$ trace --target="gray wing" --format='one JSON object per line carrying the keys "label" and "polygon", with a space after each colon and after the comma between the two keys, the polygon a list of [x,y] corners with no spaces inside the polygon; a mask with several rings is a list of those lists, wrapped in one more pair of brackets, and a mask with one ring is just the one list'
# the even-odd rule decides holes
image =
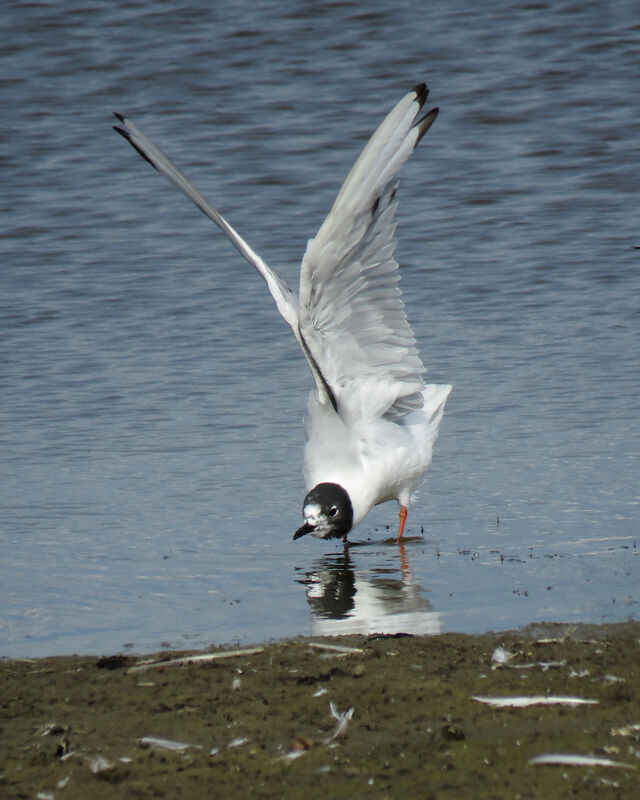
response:
{"label": "gray wing", "polygon": [[404,97],[386,117],[369,141],[350,172],[317,236],[309,241],[301,267],[298,334],[316,377],[321,402],[330,402],[345,419],[384,415],[397,419],[422,406],[423,367],[398,287],[399,271],[393,256],[397,181],[397,173],[437,116],[437,108],[415,121],[429,94],[423,83]]}
{"label": "gray wing", "polygon": [[189,198],[204,214],[223,230],[234,246],[257,271],[265,281],[280,313],[293,329],[297,336],[297,325],[298,321],[297,310],[298,301],[295,293],[283,278],[267,266],[264,262],[220,214],[216,209],[212,207],[197,189],[171,161],[161,149],[132,122],[121,115],[115,114],[123,126],[113,126],[116,131],[129,141],[139,154]]}

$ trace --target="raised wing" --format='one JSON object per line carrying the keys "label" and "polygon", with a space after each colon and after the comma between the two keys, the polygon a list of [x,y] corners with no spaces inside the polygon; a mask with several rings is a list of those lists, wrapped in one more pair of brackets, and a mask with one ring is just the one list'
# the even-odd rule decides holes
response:
{"label": "raised wing", "polygon": [[350,419],[385,415],[397,419],[422,406],[423,367],[401,297],[398,266],[393,257],[397,179],[399,170],[437,116],[438,108],[434,109],[415,122],[428,94],[427,86],[421,84],[403,98],[386,117],[369,141],[350,172],[317,236],[308,243],[301,270],[298,336],[310,362],[322,379],[319,391],[321,402],[331,402],[340,415]]}
{"label": "raised wing", "polygon": [[204,214],[223,230],[232,243],[244,257],[258,272],[265,281],[280,313],[298,335],[297,328],[298,322],[297,307],[298,303],[296,294],[282,277],[268,267],[264,262],[221,215],[216,209],[212,207],[196,188],[171,161],[161,149],[133,123],[119,114],[115,114],[123,126],[113,126],[116,131],[129,141],[139,154],[189,198]]}

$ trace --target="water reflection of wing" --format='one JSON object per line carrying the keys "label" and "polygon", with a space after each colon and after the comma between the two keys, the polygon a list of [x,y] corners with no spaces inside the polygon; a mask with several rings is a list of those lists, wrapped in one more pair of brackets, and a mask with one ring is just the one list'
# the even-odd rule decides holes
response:
{"label": "water reflection of wing", "polygon": [[306,574],[307,598],[312,614],[312,630],[315,635],[390,633],[436,634],[441,630],[439,613],[433,610],[420,585],[411,581],[407,573],[400,570],[391,568],[354,569],[349,552],[343,554],[326,556],[316,562],[314,569]]}

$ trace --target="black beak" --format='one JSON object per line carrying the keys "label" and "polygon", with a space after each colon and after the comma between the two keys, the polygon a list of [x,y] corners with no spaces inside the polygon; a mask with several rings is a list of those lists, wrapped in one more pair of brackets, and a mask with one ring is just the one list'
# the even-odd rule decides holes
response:
{"label": "black beak", "polygon": [[293,536],[293,541],[301,537],[310,533],[316,529],[316,526],[310,525],[309,523],[305,522],[303,526],[302,526],[295,532]]}

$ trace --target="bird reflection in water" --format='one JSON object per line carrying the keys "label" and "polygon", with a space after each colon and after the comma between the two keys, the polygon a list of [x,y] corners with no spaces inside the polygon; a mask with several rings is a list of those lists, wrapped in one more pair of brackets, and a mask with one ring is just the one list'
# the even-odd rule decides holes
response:
{"label": "bird reflection in water", "polygon": [[358,548],[346,548],[340,553],[327,554],[315,561],[313,567],[299,582],[306,586],[306,595],[312,614],[312,631],[314,635],[330,635],[388,633],[437,634],[441,631],[440,614],[434,610],[425,595],[425,589],[412,579],[405,547],[401,544],[397,549],[398,565],[370,568],[358,567],[359,555]]}

